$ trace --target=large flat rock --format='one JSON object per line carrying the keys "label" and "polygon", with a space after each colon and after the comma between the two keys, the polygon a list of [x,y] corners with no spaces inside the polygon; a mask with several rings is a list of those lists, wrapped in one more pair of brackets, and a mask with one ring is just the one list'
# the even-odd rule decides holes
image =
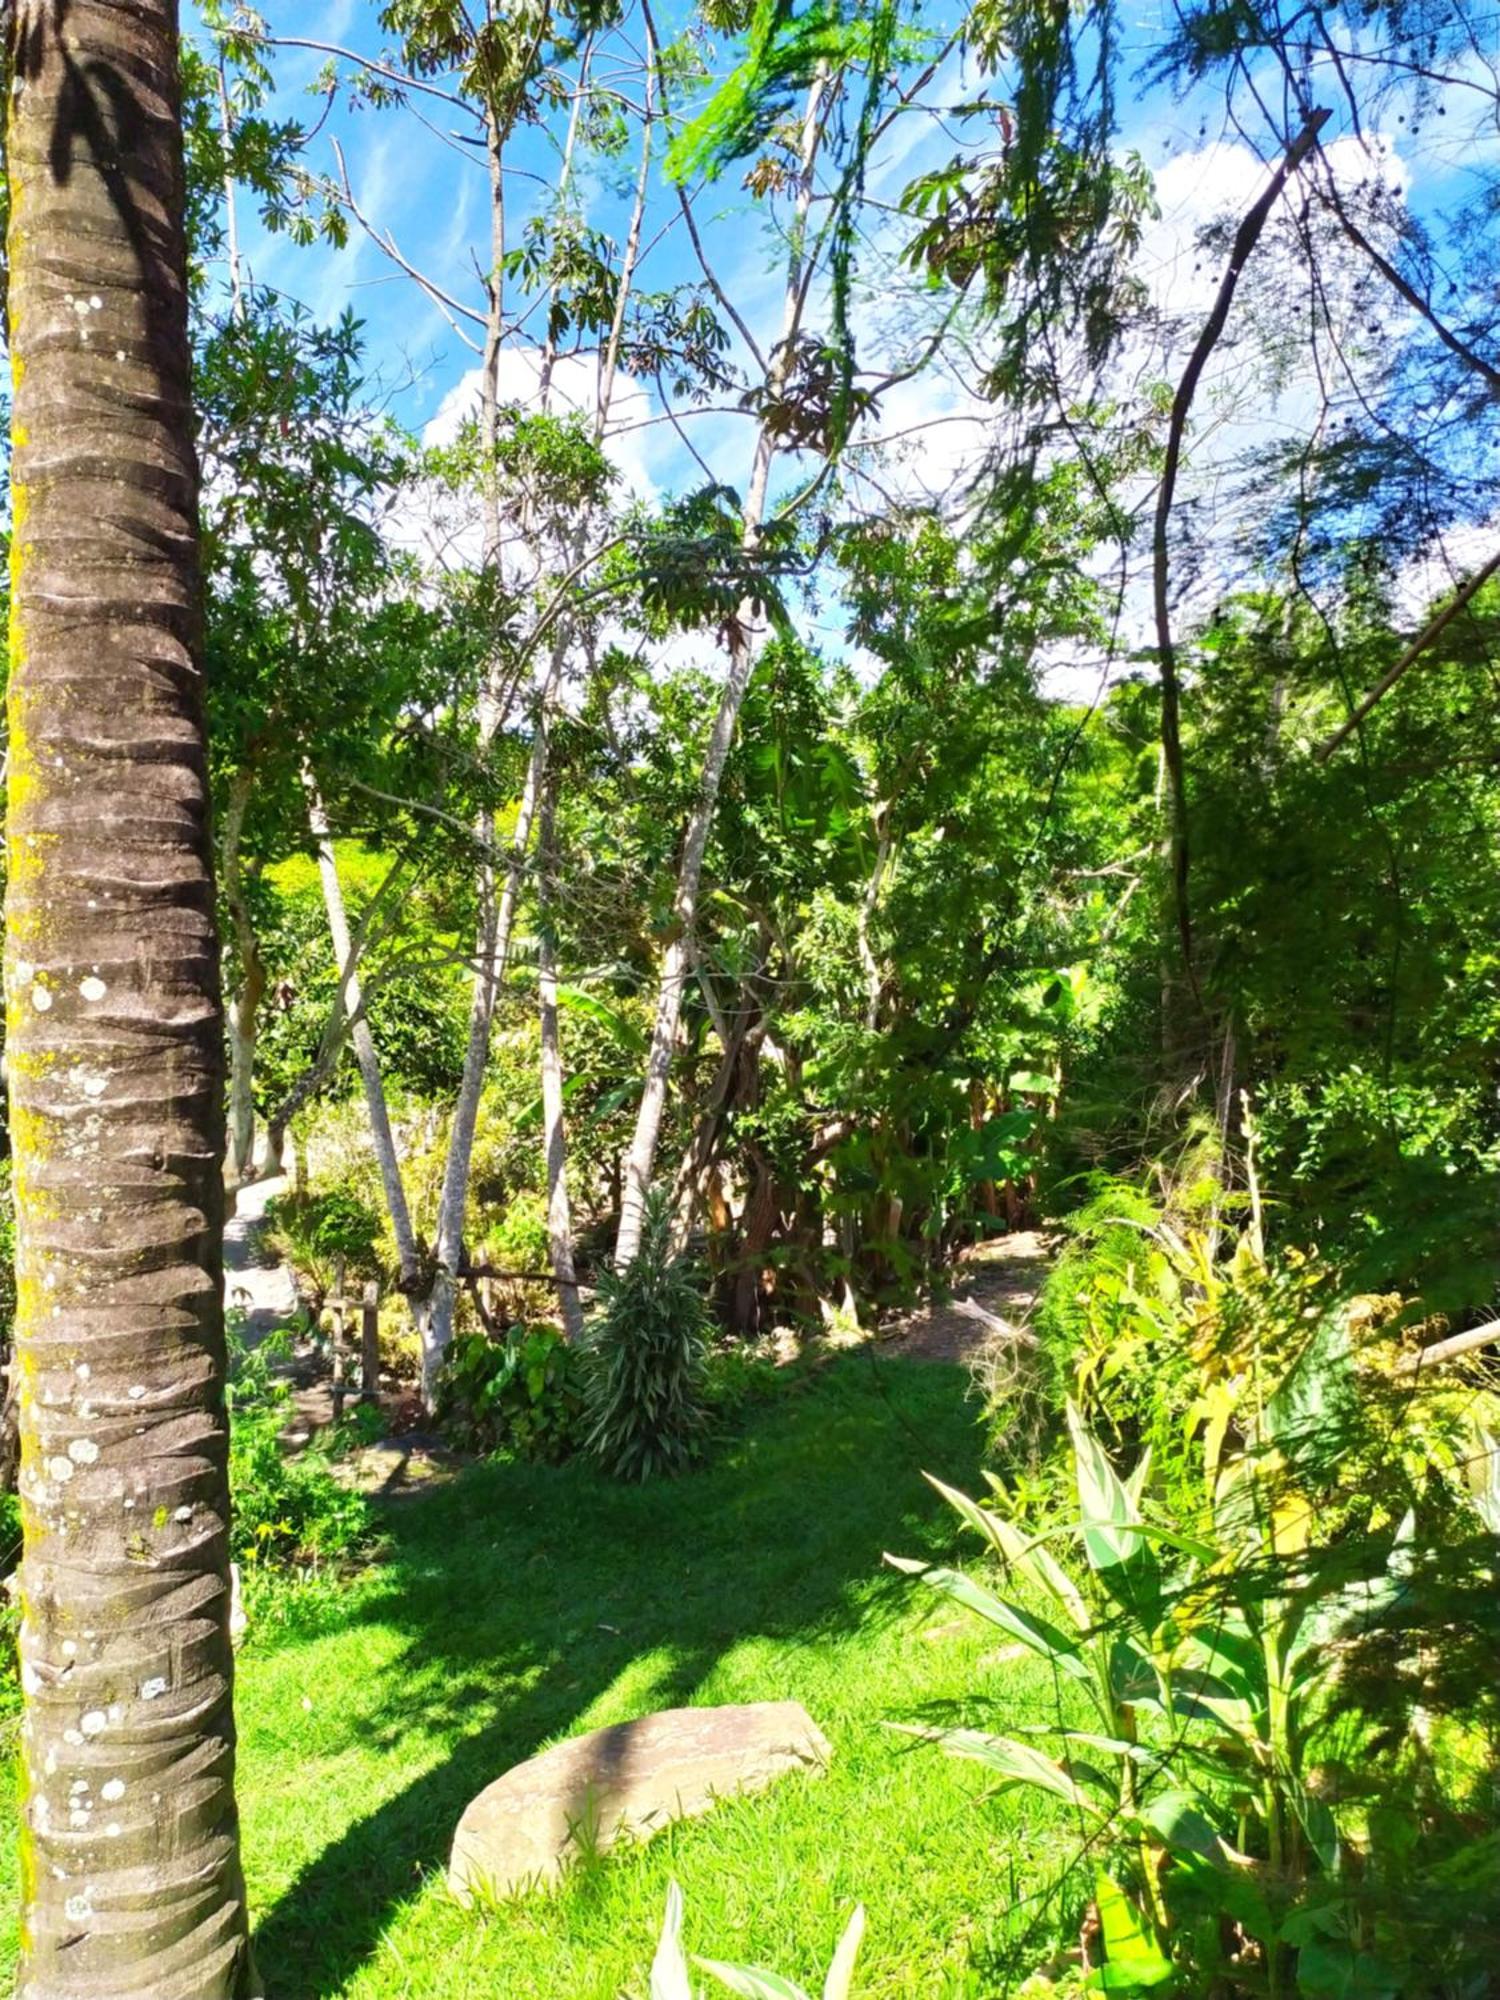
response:
{"label": "large flat rock", "polygon": [[508,1771],[471,1801],[458,1826],[449,1865],[449,1885],[467,1903],[472,1891],[501,1899],[555,1881],[579,1850],[601,1851],[622,1838],[644,1841],[678,1818],[702,1815],[718,1800],[761,1790],[787,1773],[821,1773],[831,1756],[830,1746],[801,1705],[794,1701],[668,1710],[567,1740]]}

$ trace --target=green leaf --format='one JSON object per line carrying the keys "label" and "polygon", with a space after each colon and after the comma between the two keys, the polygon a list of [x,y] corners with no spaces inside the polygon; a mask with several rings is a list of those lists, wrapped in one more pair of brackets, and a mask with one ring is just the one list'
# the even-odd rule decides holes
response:
{"label": "green leaf", "polygon": [[1099,1816],[1101,1809],[1062,1765],[1015,1739],[962,1728],[944,1729],[923,1725],[890,1724],[892,1729],[936,1744],[952,1756],[977,1763],[998,1773],[1008,1784],[1025,1784],[1047,1791],[1076,1807]]}
{"label": "green leaf", "polygon": [[1020,1572],[1026,1579],[1061,1605],[1081,1632],[1090,1630],[1093,1622],[1081,1592],[1050,1552],[1038,1541],[1029,1541],[1012,1523],[929,1474],[923,1475],[973,1529],[984,1536],[1002,1559]]}
{"label": "green leaf", "polygon": [[1125,1635],[1119,1633],[1111,1640],[1108,1657],[1108,1681],[1111,1698],[1116,1704],[1135,1705],[1160,1703],[1160,1676],[1153,1661],[1140,1645]]}
{"label": "green leaf", "polygon": [[886,1555],[885,1560],[893,1567],[920,1579],[1001,1629],[1041,1657],[1085,1684],[1092,1680],[1088,1666],[1063,1630],[984,1589],[961,1572],[928,1566],[919,1561]]}
{"label": "green leaf", "polygon": [[1140,1809],[1139,1818],[1169,1848],[1178,1853],[1192,1853],[1220,1867],[1252,1865],[1249,1858],[1228,1845],[1192,1796],[1180,1789],[1159,1793]]}
{"label": "green leaf", "polygon": [[1328,1804],[1309,1792],[1301,1783],[1290,1781],[1288,1787],[1294,1811],[1324,1871],[1331,1876],[1337,1875],[1340,1866],[1341,1850],[1337,1824]]}
{"label": "green leaf", "polygon": [[651,1968],[649,2000],[693,2000],[689,1973],[680,1942],[684,1900],[675,1880],[669,1883],[667,1903],[661,1934]]}
{"label": "green leaf", "polygon": [[1160,1594],[1160,1570],[1143,1529],[1139,1509],[1129,1487],[1117,1475],[1103,1447],[1085,1427],[1075,1405],[1068,1400],[1067,1418],[1073,1444],[1085,1552],[1093,1569],[1113,1597],[1126,1608],[1144,1616],[1158,1605]]}
{"label": "green leaf", "polygon": [[595,996],[573,986],[563,986],[558,989],[559,1004],[572,1013],[592,1020],[606,1029],[624,1051],[643,1057],[648,1049],[648,1039],[641,1026]]}
{"label": "green leaf", "polygon": [[1096,1877],[1096,1901],[1106,1952],[1106,1963],[1092,1978],[1101,1989],[1114,1991],[1157,1986],[1173,1976],[1173,1964],[1162,1952],[1125,1890],[1102,1869]]}
{"label": "green leaf", "polygon": [[847,2000],[851,1990],[855,1963],[865,1928],[865,1912],[862,1905],[856,1908],[841,1938],[824,1984],[823,2000]]}
{"label": "green leaf", "polygon": [[1131,1561],[1143,1547],[1139,1536],[1127,1530],[1139,1520],[1139,1511],[1127,1487],[1121,1482],[1101,1444],[1085,1427],[1075,1404],[1070,1399],[1065,1408],[1074,1451],[1076,1480],[1083,1525],[1085,1549],[1092,1567],[1100,1573]]}
{"label": "green leaf", "polygon": [[810,2000],[803,1989],[792,1982],[758,1968],[736,1966],[695,1956],[694,1963],[732,1991],[750,2000]]}

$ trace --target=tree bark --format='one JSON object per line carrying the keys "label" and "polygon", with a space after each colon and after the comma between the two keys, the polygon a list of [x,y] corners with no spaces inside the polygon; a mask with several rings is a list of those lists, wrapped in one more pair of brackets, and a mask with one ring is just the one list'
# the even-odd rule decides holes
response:
{"label": "tree bark", "polygon": [[[423,1401],[430,1413],[436,1409],[438,1384],[453,1332],[473,1148],[502,968],[494,859],[495,815],[487,800],[476,814],[478,924],[464,1065],[451,1124],[436,1227],[435,1263],[431,1284],[418,1312]],[[504,329],[503,318],[506,218],[503,154],[511,117],[492,100],[485,107],[486,166],[490,197],[490,268],[486,276],[486,333],[481,367],[479,429],[485,478],[483,559],[486,567],[498,570],[504,542],[495,467],[499,433],[499,371]],[[488,662],[477,705],[478,749],[482,760],[489,756],[502,728],[513,692],[505,657],[498,647]],[[515,839],[515,855],[523,857],[531,817],[524,801]]]}
{"label": "tree bark", "polygon": [[419,1280],[419,1258],[381,1074],[378,1054],[365,1012],[328,819],[318,790],[309,776],[306,780],[309,824],[316,844],[321,885],[342,988],[343,1002],[364,1090],[372,1140],[394,1238],[403,1287],[410,1297]]}
{"label": "tree bark", "polygon": [[195,457],[190,402],[177,6],[168,0],[17,0],[9,21],[10,337],[15,377],[6,990],[15,1175],[22,1460],[23,1904],[18,1994],[25,2000],[242,2000],[253,1988],[235,1806],[222,1299],[223,1028],[205,753]]}
{"label": "tree bark", "polygon": [[493,901],[493,863],[483,863],[481,895],[489,900],[482,912],[465,1064],[451,1129],[439,1206],[434,1280],[421,1312],[423,1400],[430,1411],[436,1405],[438,1381],[452,1338],[461,1267],[470,1175],[495,1005],[507,966],[514,920],[547,753],[547,720],[560,669],[560,655],[556,652],[541,696],[531,758],[513,832],[510,861],[498,906]]}

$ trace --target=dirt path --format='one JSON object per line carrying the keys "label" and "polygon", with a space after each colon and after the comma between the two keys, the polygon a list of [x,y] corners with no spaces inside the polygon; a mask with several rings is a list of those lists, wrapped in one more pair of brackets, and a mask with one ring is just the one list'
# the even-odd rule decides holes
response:
{"label": "dirt path", "polygon": [[[289,1421],[280,1436],[284,1450],[295,1455],[335,1422],[331,1366],[325,1342],[308,1334],[291,1268],[269,1252],[264,1242],[266,1204],[289,1185],[284,1177],[247,1184],[237,1192],[233,1216],[226,1222],[224,1252],[226,1309],[244,1314],[246,1346],[255,1347],[285,1328],[295,1334],[289,1353],[272,1370],[290,1385]],[[460,1459],[437,1437],[418,1429],[407,1430],[351,1452],[338,1463],[338,1474],[357,1490],[390,1498],[427,1490],[453,1477]],[[399,1422],[411,1400],[389,1385],[381,1397],[389,1421]]]}
{"label": "dirt path", "polygon": [[1022,1328],[1051,1267],[1056,1247],[1055,1238],[1038,1231],[1015,1232],[971,1250],[952,1272],[952,1299],[930,1305],[900,1320],[882,1340],[882,1351],[893,1355],[965,1365],[971,1362],[993,1330],[985,1318],[964,1312],[966,1301],[1011,1327]]}
{"label": "dirt path", "polygon": [[295,1321],[298,1311],[298,1299],[291,1269],[266,1251],[261,1240],[267,1203],[289,1186],[284,1176],[252,1182],[238,1189],[224,1235],[224,1278],[226,1310],[244,1314],[246,1344],[252,1347]]}

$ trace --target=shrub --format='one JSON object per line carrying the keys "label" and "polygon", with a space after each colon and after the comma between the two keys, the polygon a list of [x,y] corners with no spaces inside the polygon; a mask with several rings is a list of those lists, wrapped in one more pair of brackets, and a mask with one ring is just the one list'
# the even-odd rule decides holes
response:
{"label": "shrub", "polygon": [[[938,1487],[1001,1566],[998,1590],[956,1570],[897,1562],[1046,1662],[1066,1692],[1050,1742],[927,1723],[913,1731],[988,1769],[1002,1787],[1029,1786],[1062,1801],[1080,1828],[1080,1846],[1106,1962],[1094,1984],[1190,1993],[1334,1996],[1471,1991],[1496,1946],[1500,1844],[1475,1834],[1496,1710],[1492,1666],[1500,1469],[1479,1397],[1469,1397],[1467,1478],[1459,1478],[1458,1413],[1391,1376],[1391,1318],[1364,1301],[1341,1302],[1311,1260],[1266,1261],[1256,1218],[1224,1258],[1163,1228],[1161,1286],[1134,1301],[1150,1363],[1125,1397],[1138,1416],[1149,1376],[1159,1381],[1164,1421],[1145,1426],[1186,1440],[1164,1487],[1148,1448],[1122,1477],[1095,1428],[1068,1404],[1075,1498],[1063,1516],[1036,1513],[995,1478],[986,1504]],[[1123,1377],[1101,1371],[1116,1329],[1091,1310],[1081,1369],[1100,1423]],[[1199,1392],[1185,1409],[1179,1391],[1189,1371]]]}
{"label": "shrub", "polygon": [[[1148,1254],[1150,1230],[1161,1220],[1161,1204],[1133,1183],[1100,1175],[1090,1177],[1088,1199],[1062,1222],[1068,1239],[1044,1283],[1031,1320],[1037,1343],[1035,1357],[1041,1395],[1054,1412],[1060,1408],[1071,1386],[1075,1361],[1087,1333],[1090,1298],[1103,1276],[1123,1277]],[[1017,1443],[1013,1383],[1003,1369],[986,1398],[986,1417],[996,1448],[1003,1452]]]}
{"label": "shrub", "polygon": [[377,1246],[381,1230],[381,1218],[352,1186],[336,1183],[317,1190],[276,1196],[267,1204],[266,1216],[271,1246],[290,1263],[319,1300],[334,1286],[337,1262],[342,1258],[348,1277],[378,1276],[380,1268]]}
{"label": "shrub", "polygon": [[522,1457],[556,1462],[568,1456],[582,1440],[584,1402],[581,1358],[553,1327],[513,1327],[502,1341],[481,1333],[460,1334],[453,1343],[440,1387],[440,1415],[458,1444],[481,1453],[511,1452]]}
{"label": "shrub", "polygon": [[682,1471],[698,1452],[705,1420],[705,1364],[708,1324],[707,1306],[685,1258],[671,1254],[670,1215],[665,1199],[655,1191],[649,1198],[640,1250],[624,1272],[603,1271],[599,1284],[600,1310],[588,1336],[587,1447],[613,1476],[634,1481]]}
{"label": "shrub", "polygon": [[267,1341],[252,1351],[233,1351],[229,1398],[230,1424],[231,1553],[242,1565],[258,1567],[342,1560],[355,1556],[370,1536],[368,1502],[335,1478],[328,1448],[316,1443],[290,1456],[279,1442],[290,1416],[291,1388],[273,1373],[277,1344]]}

